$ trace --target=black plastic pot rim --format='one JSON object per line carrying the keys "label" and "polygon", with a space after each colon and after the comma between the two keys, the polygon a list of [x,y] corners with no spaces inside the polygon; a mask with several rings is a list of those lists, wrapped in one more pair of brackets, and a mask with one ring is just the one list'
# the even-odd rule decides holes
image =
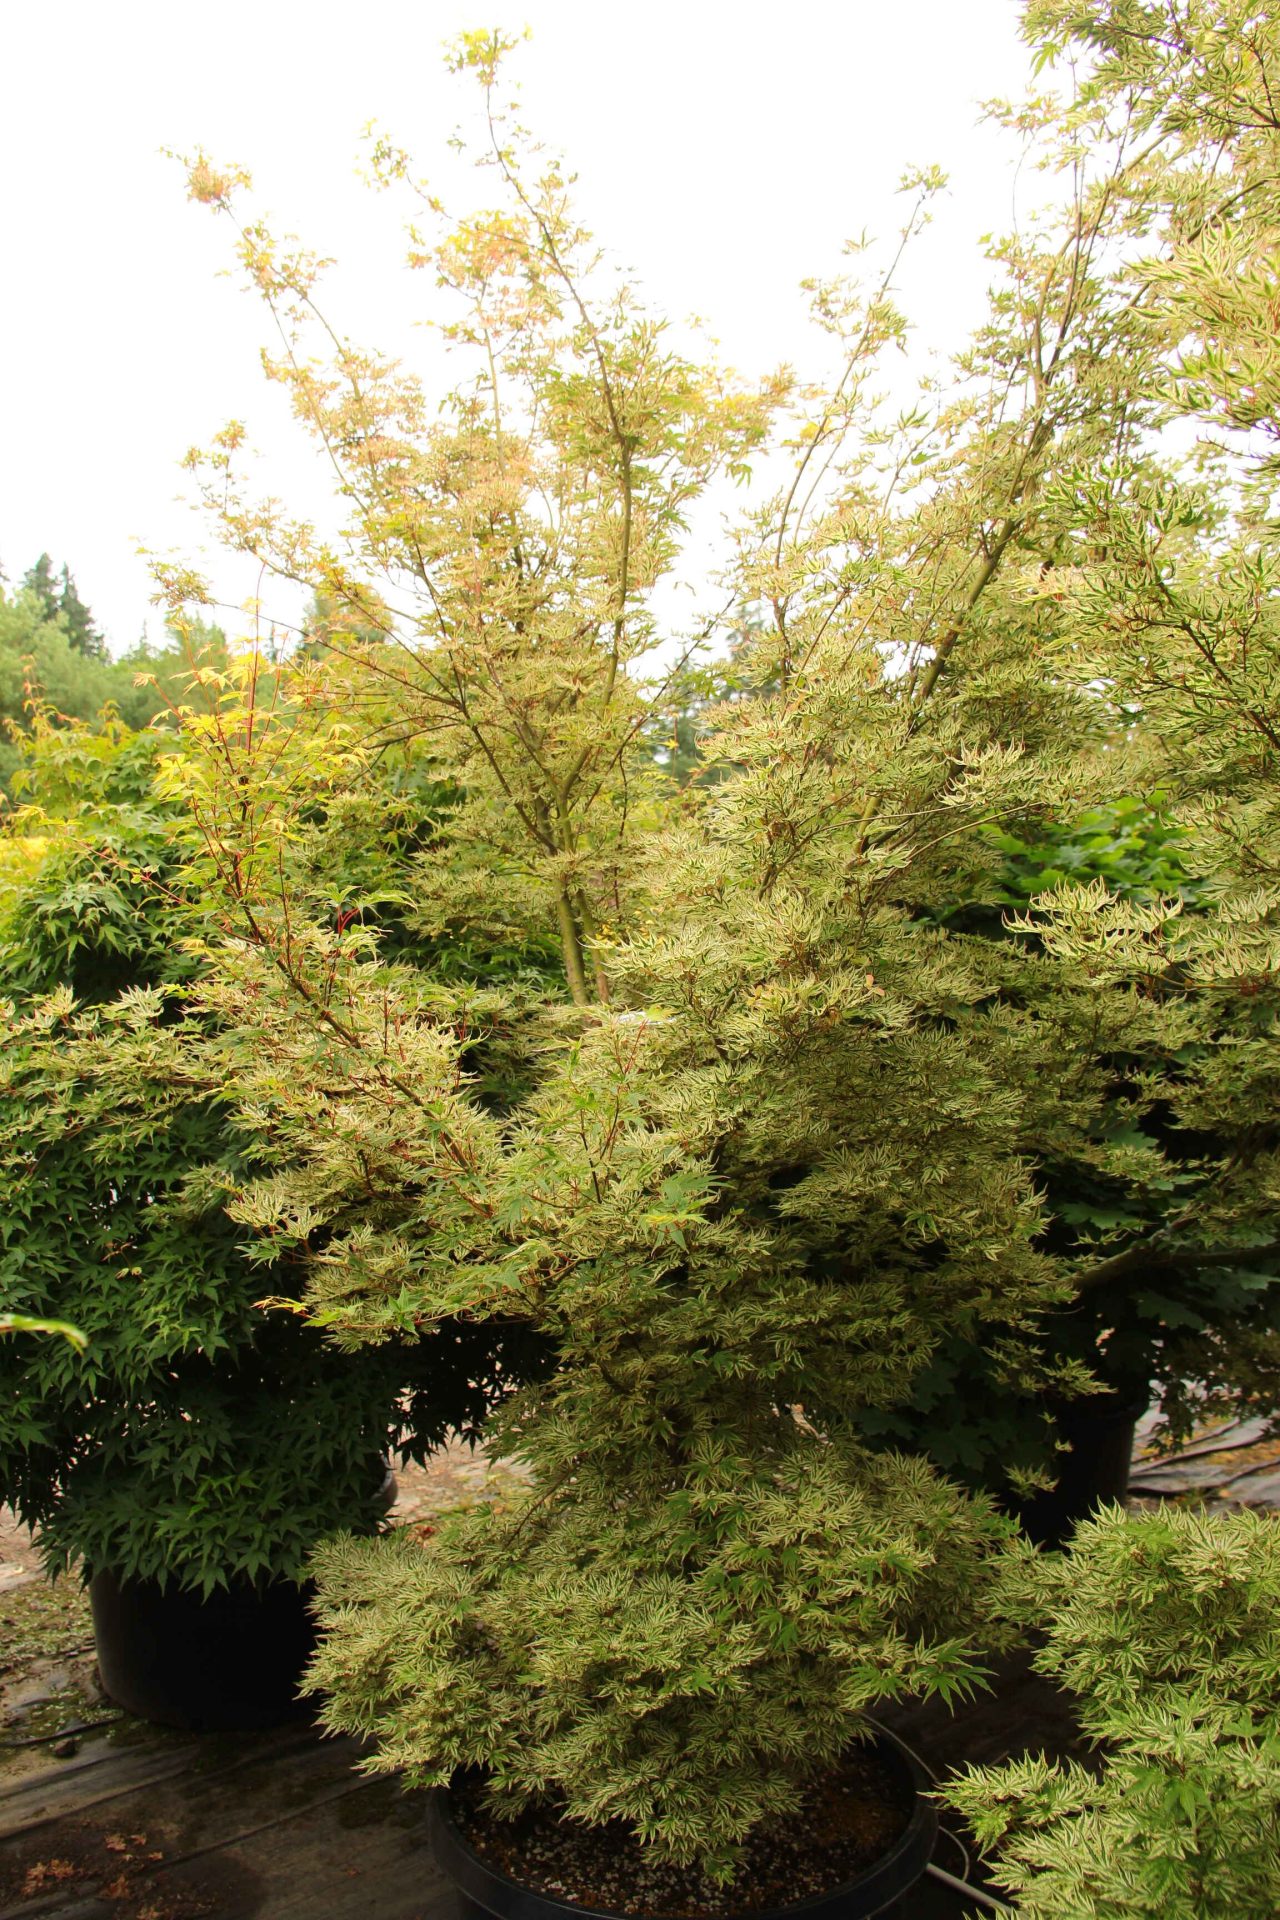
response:
{"label": "black plastic pot rim", "polygon": [[[938,1821],[932,1801],[926,1797],[933,1783],[913,1753],[887,1730],[877,1730],[871,1745],[889,1748],[909,1776],[915,1799],[906,1827],[882,1857],[859,1875],[800,1901],[777,1907],[736,1910],[725,1920],[796,1920],[828,1910],[837,1902],[863,1901],[850,1914],[870,1920],[912,1887],[924,1873],[935,1844]],[[514,1879],[479,1855],[459,1833],[450,1807],[451,1786],[432,1790],[429,1808],[429,1834],[439,1865],[453,1878],[463,1893],[493,1914],[487,1895],[498,1888],[508,1895],[502,1911],[504,1919],[585,1920],[628,1920],[615,1910],[585,1907],[538,1891]],[[909,1860],[919,1862],[915,1872],[903,1872]],[[682,1916],[663,1915],[661,1920],[685,1920]]]}

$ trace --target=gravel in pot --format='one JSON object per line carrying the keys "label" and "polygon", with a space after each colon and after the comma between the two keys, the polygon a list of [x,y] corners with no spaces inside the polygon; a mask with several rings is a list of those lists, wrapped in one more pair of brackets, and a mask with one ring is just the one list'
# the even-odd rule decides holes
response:
{"label": "gravel in pot", "polygon": [[673,1865],[643,1847],[621,1820],[590,1827],[561,1819],[553,1807],[532,1808],[507,1821],[484,1806],[482,1780],[463,1777],[436,1799],[434,1833],[437,1854],[468,1897],[463,1911],[534,1917],[559,1912],[642,1917],[646,1920],[733,1920],[734,1916],[763,1916],[801,1907],[816,1917],[829,1907],[843,1917],[878,1913],[918,1878],[929,1858],[937,1825],[932,1807],[918,1795],[924,1780],[896,1744],[884,1739],[853,1748],[837,1768],[814,1779],[794,1813],[763,1825],[749,1837],[734,1884],[723,1889],[696,1868]]}

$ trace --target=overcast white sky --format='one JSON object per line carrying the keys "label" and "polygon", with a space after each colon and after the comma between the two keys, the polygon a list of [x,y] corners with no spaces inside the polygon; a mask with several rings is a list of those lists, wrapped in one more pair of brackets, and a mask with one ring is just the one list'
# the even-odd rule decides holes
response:
{"label": "overcast white sky", "polygon": [[[178,169],[159,150],[199,146],[249,167],[274,222],[339,260],[329,304],[347,331],[370,346],[414,347],[409,318],[431,294],[429,278],[402,270],[395,207],[357,181],[361,128],[374,118],[411,150],[428,176],[471,95],[443,71],[441,42],[465,26],[531,27],[533,38],[517,59],[526,122],[570,157],[587,223],[638,274],[658,309],[705,317],[730,364],[755,373],[808,350],[802,277],[834,271],[843,239],[863,229],[889,235],[901,219],[893,188],[908,164],[938,162],[953,183],[903,285],[923,343],[957,346],[980,312],[987,275],[977,236],[1010,224],[1018,153],[1006,135],[978,123],[981,98],[1022,92],[1028,71],[1015,0],[650,0],[623,6],[595,0],[346,0],[223,0],[211,7],[180,0],[11,0],[0,8],[0,196],[6,286],[0,305],[0,565],[13,583],[42,549],[67,563],[117,650],[159,623],[139,545],[209,560],[202,522],[182,501],[181,455],[232,417],[246,419],[276,491],[289,501],[312,490],[314,465],[257,368],[263,315],[219,270],[228,263],[220,223],[186,201]],[[214,562],[219,594],[239,605],[254,582],[225,561]]]}

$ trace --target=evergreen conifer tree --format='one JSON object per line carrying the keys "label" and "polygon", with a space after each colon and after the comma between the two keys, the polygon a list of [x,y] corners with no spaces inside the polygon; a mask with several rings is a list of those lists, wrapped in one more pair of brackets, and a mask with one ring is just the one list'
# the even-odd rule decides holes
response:
{"label": "evergreen conifer tree", "polygon": [[39,610],[42,618],[50,622],[56,621],[59,609],[59,595],[51,558],[43,552],[23,576],[23,588],[31,595]]}
{"label": "evergreen conifer tree", "polygon": [[94,623],[91,612],[81,599],[72,576],[64,562],[61,572],[58,599],[58,609],[65,623],[69,644],[90,658],[103,659],[108,657],[106,642]]}
{"label": "evergreen conifer tree", "polygon": [[105,661],[109,656],[105,641],[95,625],[90,610],[81,599],[73,577],[65,563],[57,576],[50,556],[43,552],[23,577],[23,586],[39,608],[42,618],[51,624],[60,622],[70,646],[90,659]]}

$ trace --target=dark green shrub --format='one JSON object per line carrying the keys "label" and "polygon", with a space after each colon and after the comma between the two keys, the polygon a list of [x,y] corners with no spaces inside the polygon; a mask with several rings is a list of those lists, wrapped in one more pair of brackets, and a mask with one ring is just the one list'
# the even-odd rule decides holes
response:
{"label": "dark green shrub", "polygon": [[0,989],[10,1000],[7,1038],[0,1053],[0,1312],[71,1321],[88,1342],[0,1340],[0,1495],[38,1529],[49,1566],[82,1565],[209,1586],[236,1572],[297,1576],[314,1541],[337,1526],[373,1528],[381,1456],[401,1447],[420,1459],[453,1428],[469,1434],[532,1357],[531,1343],[455,1323],[414,1341],[339,1355],[300,1320],[257,1304],[292,1283],[227,1215],[227,1196],[261,1171],[260,1148],[235,1130],[216,1091],[225,1036],[189,995],[200,964],[188,944],[202,929],[201,910],[182,888],[179,819],[151,790],[160,739],[119,729],[41,729],[29,758],[26,787],[38,802],[15,819],[0,871]]}

